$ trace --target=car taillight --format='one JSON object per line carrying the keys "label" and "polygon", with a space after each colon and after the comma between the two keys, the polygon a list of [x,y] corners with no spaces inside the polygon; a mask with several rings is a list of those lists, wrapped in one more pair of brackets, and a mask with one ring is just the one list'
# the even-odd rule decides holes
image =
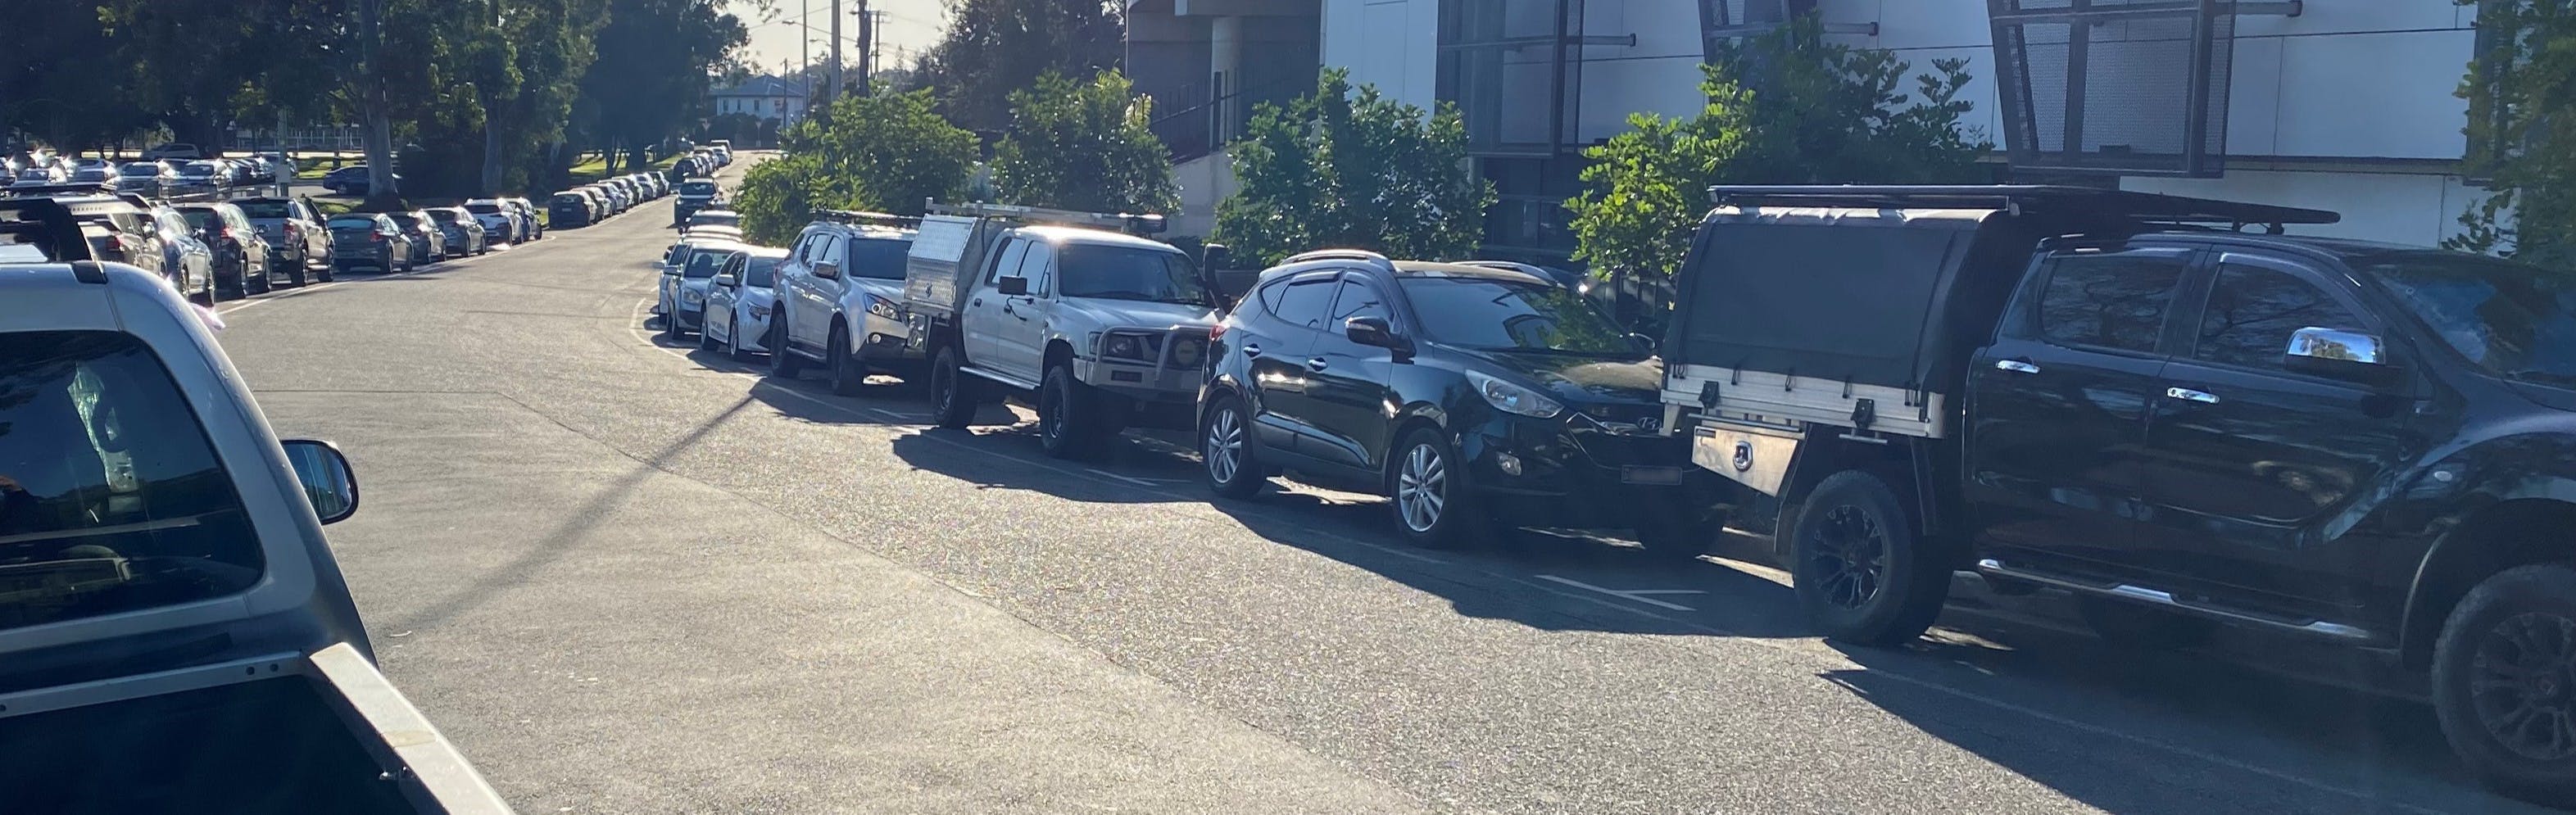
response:
{"label": "car taillight", "polygon": [[387,235],[380,232],[370,232],[371,241],[380,243],[387,241]]}
{"label": "car taillight", "polygon": [[1225,324],[1221,322],[1215,325],[1210,329],[1209,338],[1211,342],[1221,340],[1227,329]]}

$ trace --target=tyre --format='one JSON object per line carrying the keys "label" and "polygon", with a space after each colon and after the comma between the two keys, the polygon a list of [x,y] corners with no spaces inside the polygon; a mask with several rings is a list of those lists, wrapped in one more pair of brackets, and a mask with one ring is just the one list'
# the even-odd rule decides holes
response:
{"label": "tyre", "polygon": [[1257,450],[1254,436],[1241,402],[1230,397],[1219,397],[1202,418],[1200,433],[1200,451],[1203,463],[1202,472],[1211,490],[1221,497],[1241,499],[1257,494],[1267,478]]}
{"label": "tyre", "polygon": [[852,354],[847,330],[836,325],[827,345],[828,350],[827,357],[831,390],[835,395],[848,396],[858,395],[864,389],[867,373],[865,366]]}
{"label": "tyre", "polygon": [[1385,491],[1399,532],[1414,546],[1437,549],[1454,549],[1482,543],[1492,536],[1493,525],[1464,477],[1463,461],[1440,431],[1428,427],[1415,429],[1401,438],[1389,457]]}
{"label": "tyre", "polygon": [[963,429],[971,422],[982,394],[979,381],[962,372],[962,355],[952,344],[940,348],[932,365],[929,378],[933,401],[933,423],[940,427],[950,429]]}
{"label": "tyre", "polygon": [[309,254],[300,253],[292,260],[289,277],[291,285],[301,288],[311,284],[312,264]]}
{"label": "tyre", "polygon": [[679,309],[675,306],[664,311],[664,325],[663,334],[666,339],[676,342],[681,338],[680,320]]}
{"label": "tyre", "polygon": [[697,349],[703,351],[711,351],[714,347],[706,324],[702,323],[700,330],[697,333]]}
{"label": "tyre", "polygon": [[1107,435],[1101,431],[1096,400],[1085,385],[1076,380],[1068,364],[1058,364],[1046,369],[1038,397],[1039,437],[1043,451],[1050,457],[1061,459],[1085,459],[1097,453]]}
{"label": "tyre", "polygon": [[1874,474],[1849,469],[1829,476],[1806,497],[1792,529],[1792,584],[1803,612],[1828,638],[1861,645],[1888,645],[1913,640],[1930,626],[1946,599],[1950,569],[1921,543],[1896,493]]}
{"label": "tyre", "polygon": [[256,270],[252,270],[246,260],[244,264],[246,279],[253,282],[252,292],[258,294],[265,294],[273,290],[273,284],[271,277],[273,267],[268,258],[264,257],[262,262]]}
{"label": "tyre", "polygon": [[2472,588],[2448,615],[2434,646],[2431,693],[2437,718],[2451,747],[2469,771],[2492,789],[2539,803],[2562,805],[2576,796],[2576,569],[2560,563],[2516,567],[2493,575]]}
{"label": "tyre", "polygon": [[728,333],[725,352],[726,356],[730,359],[737,362],[744,361],[747,356],[740,342],[740,328],[738,319]]}
{"label": "tyre", "polygon": [[2101,638],[2110,642],[2154,650],[2177,650],[2204,644],[2216,632],[2217,624],[2210,620],[2130,602],[2098,597],[2077,597],[2077,615]]}
{"label": "tyre", "polygon": [[798,376],[802,367],[802,360],[789,350],[786,340],[786,314],[782,311],[773,312],[770,334],[766,344],[769,350],[768,376],[792,380]]}

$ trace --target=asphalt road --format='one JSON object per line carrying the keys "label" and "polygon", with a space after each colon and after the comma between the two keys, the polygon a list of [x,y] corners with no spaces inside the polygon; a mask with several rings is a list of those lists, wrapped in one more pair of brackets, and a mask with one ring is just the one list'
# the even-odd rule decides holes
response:
{"label": "asphalt road", "polygon": [[723,355],[660,343],[647,317],[668,203],[654,203],[606,224],[407,275],[364,278],[225,304],[223,341],[281,433],[338,440],[358,468],[365,501],[357,517],[329,529],[388,672],[523,812],[1638,812],[2524,812],[2461,779],[2425,710],[2192,656],[2124,651],[2062,630],[2044,598],[2013,619],[1964,608],[1914,647],[1839,648],[1804,631],[1778,574],[1744,562],[1662,562],[1615,541],[1533,534],[1468,553],[1411,551],[1396,541],[1375,499],[1292,487],[1246,502],[1210,502],[1184,452],[1147,437],[1088,467],[1043,459],[1021,415],[995,407],[973,433],[927,430],[918,393],[889,382],[858,398],[832,397],[819,381],[768,381]]}

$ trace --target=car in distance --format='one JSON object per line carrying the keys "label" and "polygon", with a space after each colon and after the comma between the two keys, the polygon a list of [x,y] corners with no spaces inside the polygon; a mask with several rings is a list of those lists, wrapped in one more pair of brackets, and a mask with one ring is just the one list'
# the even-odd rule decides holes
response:
{"label": "car in distance", "polygon": [[461,205],[486,230],[488,242],[514,244],[526,241],[526,226],[515,208],[500,199],[472,199]]}
{"label": "car in distance", "polygon": [[161,161],[137,161],[126,163],[118,168],[119,189],[123,191],[157,195],[177,186],[179,179],[176,169]]}
{"label": "car in distance", "polygon": [[158,238],[152,243],[162,254],[162,268],[175,287],[189,296],[211,306],[218,294],[214,271],[214,254],[211,246],[196,235],[194,228],[183,215],[167,204],[154,204],[147,209]]}
{"label": "car in distance", "polygon": [[[332,170],[323,177],[320,183],[324,188],[337,194],[362,196],[368,194],[373,182],[368,165],[351,165]],[[402,176],[395,172],[390,178],[398,185]]]}
{"label": "car in distance", "polygon": [[683,241],[674,247],[664,265],[658,293],[658,312],[664,316],[664,336],[676,341],[691,332],[702,330],[708,289],[712,278],[732,253],[749,249],[746,245],[730,240],[695,239]]}
{"label": "car in distance", "polygon": [[[772,354],[772,371],[791,376],[807,360],[827,366],[840,390],[854,389],[872,372],[881,371],[908,378],[917,376],[922,356],[907,347],[912,333],[903,313],[906,259],[916,236],[916,220],[875,213],[823,211],[792,242],[788,259],[774,271],[779,310],[760,346]],[[690,228],[691,234],[724,227],[702,225]]]}
{"label": "car in distance", "polygon": [[19,189],[59,186],[68,182],[70,175],[60,166],[49,163],[31,164],[32,165],[18,171],[11,179],[9,187]]}
{"label": "car in distance", "polygon": [[714,178],[694,177],[682,181],[678,187],[678,198],[674,207],[674,226],[685,225],[692,214],[717,204],[720,188]]}
{"label": "car in distance", "polygon": [[345,213],[330,217],[325,226],[333,240],[332,253],[337,271],[365,267],[384,272],[407,271],[415,267],[415,243],[410,233],[386,215],[378,213]]}
{"label": "car in distance", "polygon": [[751,353],[766,353],[767,347],[761,343],[768,337],[768,324],[777,306],[773,271],[787,255],[787,250],[768,247],[754,247],[735,252],[729,256],[709,283],[699,343],[702,349],[713,349],[720,343],[730,358],[741,360]]}
{"label": "car in distance", "polygon": [[142,152],[139,157],[146,161],[175,159],[188,160],[203,158],[205,153],[195,144],[188,143],[172,142],[155,146]]}
{"label": "car in distance", "polygon": [[231,185],[231,177],[229,167],[220,160],[195,160],[183,164],[178,170],[179,180],[174,191],[187,192],[212,192],[221,190]]}
{"label": "car in distance", "polygon": [[440,229],[442,239],[449,248],[452,256],[460,257],[483,254],[489,251],[488,234],[479,222],[469,212],[459,207],[433,207],[421,211]]}
{"label": "car in distance", "polygon": [[453,247],[446,243],[444,234],[435,222],[422,210],[386,213],[388,217],[413,240],[418,257],[416,262],[422,264],[434,263],[454,256]]}
{"label": "car in distance", "polygon": [[186,220],[198,239],[206,244],[212,253],[217,289],[236,297],[264,293],[270,290],[271,265],[269,249],[238,206],[227,202],[213,203],[182,203],[174,207]]}
{"label": "car in distance", "polygon": [[261,197],[233,199],[232,203],[240,208],[269,247],[276,264],[285,267],[294,286],[306,285],[312,269],[319,267],[323,281],[331,279],[333,244],[318,212],[304,199]]}
{"label": "car in distance", "polygon": [[510,197],[502,200],[505,207],[517,214],[524,228],[524,240],[539,240],[543,238],[546,226],[544,217],[538,206],[526,197]]}
{"label": "car in distance", "polygon": [[567,228],[588,226],[594,221],[594,213],[590,199],[575,190],[555,194],[549,201],[548,216],[550,226],[558,228]]}

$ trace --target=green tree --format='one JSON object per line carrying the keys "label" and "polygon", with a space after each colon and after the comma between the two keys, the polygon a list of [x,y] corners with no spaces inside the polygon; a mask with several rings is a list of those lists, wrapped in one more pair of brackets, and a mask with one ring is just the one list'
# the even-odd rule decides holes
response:
{"label": "green tree", "polygon": [[2458,94],[2469,101],[2466,166],[2471,175],[2486,178],[2491,195],[2461,216],[2464,232],[2444,243],[2451,248],[2505,255],[2556,269],[2576,269],[2576,4],[2563,0],[2490,0],[2477,4],[2481,46]]}
{"label": "green tree", "polygon": [[1820,25],[1810,16],[1773,32],[1726,44],[1704,70],[1707,106],[1687,120],[1639,113],[1630,118],[1632,129],[1584,152],[1592,162],[1580,176],[1591,188],[1568,203],[1579,245],[1576,255],[1605,277],[1629,273],[1668,278],[1678,267],[1696,223],[1713,206],[1705,190],[1714,184],[1963,183],[1991,179],[1977,162],[1990,146],[1956,123],[1971,104],[1956,97],[1968,81],[1964,59],[1933,60],[1931,72],[1917,76],[1914,96],[1899,91],[1911,66],[1885,50],[1861,49],[1824,42]]}
{"label": "green tree", "polygon": [[1327,69],[1321,73],[1315,92],[1282,106],[1264,104],[1251,122],[1245,139],[1230,148],[1241,188],[1220,204],[1213,240],[1225,243],[1240,257],[1266,265],[1295,252],[1326,247],[1364,248],[1404,258],[1452,258],[1473,252],[1486,209],[1496,200],[1491,184],[1471,173],[1462,118],[1445,102],[1435,113],[1387,99],[1371,85],[1353,90],[1343,69]]}
{"label": "green tree", "polygon": [[595,55],[580,84],[594,144],[610,152],[609,171],[620,172],[622,167],[641,163],[644,148],[692,128],[706,112],[705,99],[712,77],[711,71],[748,40],[748,30],[736,16],[724,11],[725,0],[606,0],[607,22],[594,33]]}
{"label": "green tree", "polygon": [[1131,81],[1113,71],[1103,71],[1090,82],[1078,84],[1052,71],[1039,77],[1034,87],[1011,93],[1013,113],[1009,135],[997,146],[993,165],[994,185],[1003,199],[1013,203],[1091,211],[1120,212],[1168,212],[1178,207],[1178,190],[1172,179],[1168,149],[1150,129],[1151,100],[1133,93]]}
{"label": "green tree", "polygon": [[849,97],[819,109],[780,135],[785,156],[751,169],[737,192],[734,203],[744,217],[746,237],[760,243],[782,244],[810,221],[813,209],[838,208],[920,214],[929,198],[955,198],[963,191],[979,150],[976,136],[941,119],[927,90],[912,93]]}
{"label": "green tree", "polygon": [[1123,1],[1097,0],[949,0],[949,29],[918,67],[921,82],[938,90],[942,112],[959,125],[984,134],[1007,128],[1013,111],[1010,96],[1049,72],[1080,77],[1118,68],[1124,51]]}
{"label": "green tree", "polygon": [[149,125],[157,118],[132,91],[130,77],[103,67],[100,55],[130,51],[131,31],[116,31],[103,20],[99,10],[83,3],[26,3],[8,19],[19,32],[44,32],[42,36],[22,36],[12,43],[11,57],[0,64],[0,120],[0,129],[16,129],[57,148],[80,149],[97,146]]}

